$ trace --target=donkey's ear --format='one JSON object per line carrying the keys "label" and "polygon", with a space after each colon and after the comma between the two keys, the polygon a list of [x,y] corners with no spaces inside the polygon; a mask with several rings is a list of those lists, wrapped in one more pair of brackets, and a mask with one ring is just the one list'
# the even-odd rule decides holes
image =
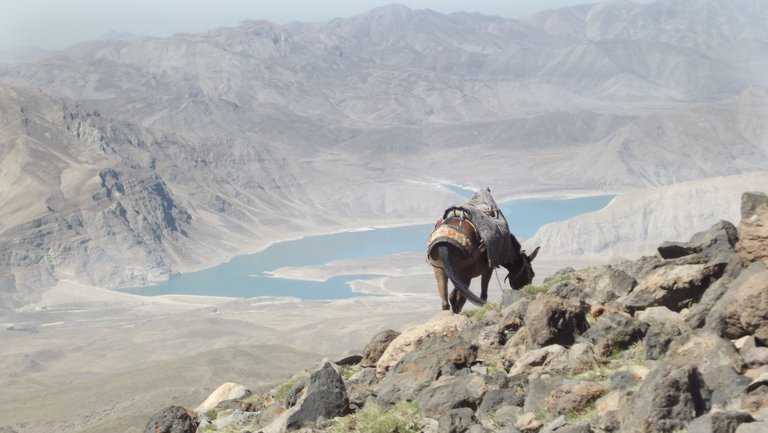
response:
{"label": "donkey's ear", "polygon": [[528,257],[529,262],[532,262],[536,257],[540,249],[540,245],[539,247],[536,247],[536,248]]}

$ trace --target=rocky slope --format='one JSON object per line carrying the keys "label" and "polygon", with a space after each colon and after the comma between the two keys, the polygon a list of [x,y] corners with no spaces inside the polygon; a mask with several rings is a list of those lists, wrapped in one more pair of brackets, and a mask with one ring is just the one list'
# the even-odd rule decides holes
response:
{"label": "rocky slope", "polygon": [[193,411],[176,405],[160,411],[149,420],[144,431],[313,432],[379,431],[472,432],[763,432],[768,426],[768,194],[744,193],[739,228],[723,220],[685,242],[664,242],[654,256],[579,270],[565,269],[536,291],[508,292],[500,308],[486,308],[465,316],[443,312],[427,322],[399,333],[391,330],[377,334],[360,355],[325,364],[266,394],[253,394],[243,386],[224,385]]}
{"label": "rocky slope", "polygon": [[[766,63],[765,1],[662,0],[649,4],[614,2],[551,11],[520,21],[467,13],[447,14],[390,6],[331,22],[278,25],[257,20],[200,34],[86,42],[32,63],[0,65],[2,121],[0,158],[3,162],[0,307],[18,306],[46,285],[64,277],[109,287],[160,279],[177,272],[212,265],[280,239],[347,228],[429,220],[456,197],[435,183],[491,185],[498,196],[626,190],[763,170],[768,166]],[[686,204],[693,214],[706,214],[709,209],[696,202]]]}

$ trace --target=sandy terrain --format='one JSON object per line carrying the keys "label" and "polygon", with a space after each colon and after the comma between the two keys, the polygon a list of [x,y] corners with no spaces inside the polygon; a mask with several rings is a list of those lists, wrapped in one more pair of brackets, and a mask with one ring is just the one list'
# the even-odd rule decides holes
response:
{"label": "sandy terrain", "polygon": [[235,381],[254,388],[261,388],[281,382],[297,371],[312,366],[325,356],[331,357],[362,348],[376,332],[388,328],[399,329],[424,320],[437,312],[439,305],[430,290],[361,297],[330,302],[274,298],[239,299],[181,296],[143,297],[110,291],[69,282],[61,282],[44,294],[40,302],[1,319],[0,344],[4,349],[0,354],[0,427],[9,427],[19,432],[84,431],[140,431],[151,413],[173,403],[193,407],[205,398],[206,394],[225,381]]}

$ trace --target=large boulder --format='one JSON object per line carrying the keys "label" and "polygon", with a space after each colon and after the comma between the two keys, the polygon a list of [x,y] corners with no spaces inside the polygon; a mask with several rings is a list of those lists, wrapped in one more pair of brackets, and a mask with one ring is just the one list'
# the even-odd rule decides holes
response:
{"label": "large boulder", "polygon": [[649,326],[648,323],[620,313],[608,313],[599,317],[597,320],[583,336],[585,338],[594,344],[595,353],[601,356],[609,355],[610,353],[628,349],[634,343],[643,339]]}
{"label": "large boulder", "polygon": [[725,411],[721,412],[710,413],[695,419],[688,425],[688,431],[699,433],[735,433],[741,424],[754,422],[752,416],[745,412]]}
{"label": "large boulder", "polygon": [[314,425],[320,417],[328,419],[345,415],[349,410],[349,403],[343,379],[330,363],[326,362],[321,368],[311,374],[304,392],[304,398],[296,405],[297,409],[288,416],[286,424],[287,429],[295,429],[309,425]]}
{"label": "large boulder", "polygon": [[[578,299],[582,301],[586,301],[592,304],[597,303],[605,303],[616,299],[629,293],[636,284],[636,280],[626,272],[611,265],[598,265],[574,272],[570,277],[570,281],[582,290]],[[560,292],[570,287],[564,286],[553,287],[553,293]],[[566,296],[571,300],[574,296]]]}
{"label": "large boulder", "polygon": [[559,388],[575,385],[577,382],[558,375],[543,375],[529,380],[523,408],[525,413],[542,413],[547,411],[547,399],[552,392]]}
{"label": "large boulder", "polygon": [[223,430],[230,426],[249,425],[258,424],[260,420],[261,414],[257,412],[248,412],[239,410],[235,410],[222,414],[220,413],[212,423],[216,428],[216,430]]}
{"label": "large boulder", "polygon": [[731,339],[737,339],[746,335],[754,335],[763,341],[768,341],[768,270],[765,264],[759,261],[752,264],[744,270],[712,308],[706,319],[706,326],[714,330],[724,337]]}
{"label": "large boulder", "polygon": [[656,306],[663,306],[678,312],[696,302],[701,298],[704,292],[711,284],[722,276],[727,265],[723,262],[705,262],[701,263],[677,264],[665,266],[656,269],[642,279],[627,297],[622,302],[627,311],[633,312]]}
{"label": "large boulder", "polygon": [[724,295],[728,290],[734,279],[724,277],[712,284],[705,292],[698,303],[692,305],[684,319],[690,328],[699,328],[705,325],[707,317],[717,303]]}
{"label": "large boulder", "polygon": [[670,346],[667,354],[661,361],[666,364],[682,366],[695,366],[697,370],[709,388],[713,390],[712,397],[712,404],[724,407],[731,401],[745,392],[749,380],[740,374],[744,367],[744,361],[731,342],[706,329],[700,329],[676,339]]}
{"label": "large boulder", "polygon": [[585,314],[578,305],[556,296],[538,295],[527,307],[524,318],[525,326],[528,332],[530,344],[534,347],[541,347],[553,344],[568,346],[574,344],[576,338],[586,331],[589,327]]}
{"label": "large boulder", "polygon": [[487,390],[487,386],[483,377],[479,373],[460,376],[445,376],[434,382],[420,392],[416,400],[423,416],[431,418],[438,419],[453,409],[464,408],[477,408]]}
{"label": "large boulder", "polygon": [[446,337],[455,337],[466,327],[472,323],[468,317],[462,315],[454,314],[449,311],[443,311],[424,324],[415,326],[405,331],[394,339],[388,346],[376,364],[377,372],[378,377],[382,377],[403,358],[433,336]]}
{"label": "large boulder", "polygon": [[657,322],[652,324],[645,335],[643,342],[645,359],[654,360],[658,360],[666,353],[674,339],[690,331],[687,327],[673,321],[668,322]]}
{"label": "large boulder", "polygon": [[694,254],[701,254],[710,258],[732,254],[738,238],[738,233],[736,228],[732,223],[722,220],[704,231],[694,234],[689,242],[664,242],[658,249],[659,255],[665,259],[672,259]]}
{"label": "large boulder", "polygon": [[679,366],[666,363],[662,363],[649,373],[639,390],[633,395],[621,420],[621,432],[626,433],[671,433],[678,430],[683,430],[691,420],[706,413],[710,408],[710,400],[711,391],[705,384],[702,376],[696,367],[690,366]]}
{"label": "large boulder", "polygon": [[[469,432],[470,427],[474,426],[476,431],[488,431],[475,423],[474,411],[470,408],[464,407],[462,408],[452,409],[439,418],[438,425],[438,431],[445,433],[462,433]],[[477,430],[478,427],[482,430]]]}
{"label": "large boulder", "polygon": [[765,193],[751,192],[747,192],[742,195],[741,215],[742,219],[739,225],[739,234],[740,238],[736,248],[739,255],[745,263],[750,263],[761,260],[768,266],[768,197]]}
{"label": "large boulder", "polygon": [[752,368],[758,368],[761,366],[768,365],[768,348],[763,345],[753,336],[748,336],[738,340],[740,343],[737,347],[747,367]]}
{"label": "large boulder", "polygon": [[550,392],[546,399],[547,412],[551,415],[559,415],[578,412],[583,410],[590,404],[607,392],[606,388],[600,384],[588,382],[582,382],[574,384],[567,384],[556,388]]}
{"label": "large boulder", "polygon": [[523,387],[513,387],[511,388],[505,388],[489,390],[484,396],[481,403],[478,408],[478,413],[483,414],[492,413],[501,407],[506,405],[517,406],[523,406],[525,399],[525,395]]}
{"label": "large boulder", "polygon": [[192,411],[180,406],[170,406],[152,415],[145,427],[144,433],[195,433],[198,423],[196,414]]}
{"label": "large boulder", "polygon": [[536,371],[545,370],[549,372],[557,372],[565,370],[568,365],[568,351],[562,346],[554,344],[537,349],[529,350],[515,360],[508,372],[510,376],[522,375],[526,376]]}
{"label": "large boulder", "polygon": [[410,351],[393,367],[386,374],[376,388],[379,403],[385,405],[392,405],[402,400],[414,400],[422,390],[430,386],[432,382],[443,376],[449,376],[466,369],[475,361],[477,353],[477,347],[455,336],[442,337],[438,335],[434,335]]}

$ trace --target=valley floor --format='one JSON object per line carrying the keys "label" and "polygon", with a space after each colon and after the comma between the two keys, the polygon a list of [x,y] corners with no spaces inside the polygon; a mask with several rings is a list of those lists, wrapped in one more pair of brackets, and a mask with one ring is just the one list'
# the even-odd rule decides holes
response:
{"label": "valley floor", "polygon": [[[385,329],[399,330],[428,319],[440,310],[432,272],[420,256],[379,258],[377,270],[387,276],[352,283],[360,297],[331,301],[306,301],[284,298],[254,298],[246,299],[182,296],[141,297],[63,281],[43,295],[41,301],[2,319],[0,367],[5,374],[0,379],[0,427],[10,427],[19,433],[60,431],[79,432],[116,431],[139,432],[153,410],[172,404],[196,407],[210,391],[226,381],[241,383],[255,390],[279,384],[297,371],[313,366],[324,357],[339,357],[350,351],[358,351],[378,332]],[[370,270],[370,262],[361,260],[291,271],[293,278],[309,278]],[[537,280],[562,266],[562,262],[539,263]],[[498,280],[491,283],[490,301],[499,301]]]}

